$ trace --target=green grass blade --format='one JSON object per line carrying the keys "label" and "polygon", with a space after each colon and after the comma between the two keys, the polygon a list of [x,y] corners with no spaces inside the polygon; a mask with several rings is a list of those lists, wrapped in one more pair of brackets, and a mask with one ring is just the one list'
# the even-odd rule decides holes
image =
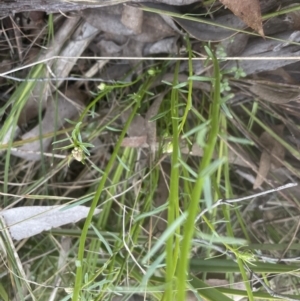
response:
{"label": "green grass blade", "polygon": [[211,121],[211,127],[209,134],[207,145],[204,149],[203,157],[199,167],[197,179],[192,192],[191,201],[188,210],[188,215],[187,220],[184,226],[183,239],[180,251],[180,258],[177,271],[178,291],[177,301],[184,301],[186,292],[186,282],[190,255],[191,243],[194,231],[194,223],[197,213],[199,210],[199,202],[203,189],[204,181],[204,177],[200,177],[201,171],[209,166],[212,158],[217,138],[219,127],[220,96],[220,74],[218,62],[212,52],[207,48],[206,50],[213,62],[214,68],[214,76],[215,80],[213,97],[213,101],[211,105],[210,115]]}

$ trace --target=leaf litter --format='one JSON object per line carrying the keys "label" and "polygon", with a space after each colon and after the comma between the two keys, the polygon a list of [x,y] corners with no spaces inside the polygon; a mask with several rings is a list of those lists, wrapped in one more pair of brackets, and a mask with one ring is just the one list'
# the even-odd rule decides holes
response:
{"label": "leaf litter", "polygon": [[250,27],[256,31],[263,37],[264,37],[260,4],[259,0],[245,0],[241,1],[237,0],[220,0],[220,2],[224,4],[229,9],[238,17],[242,20]]}
{"label": "leaf litter", "polygon": [[[269,171],[273,164],[274,168],[278,168],[283,164],[281,163],[284,159],[285,155],[285,147],[267,132],[263,132],[259,139],[260,143],[262,144],[264,148],[261,155],[259,165],[258,173],[254,184],[253,189],[256,189],[260,187],[267,176]],[[278,125],[273,128],[274,132],[280,137],[283,133],[284,125]]]}
{"label": "leaf litter", "polygon": [[[1,213],[11,234],[12,238],[16,240],[20,240],[31,237],[40,233],[44,231],[48,231],[55,228],[71,223],[75,223],[82,219],[86,217],[89,211],[89,208],[84,206],[78,206],[70,208],[65,208],[61,206],[22,206],[22,207],[3,210]],[[100,213],[100,210],[96,209],[95,214]]]}

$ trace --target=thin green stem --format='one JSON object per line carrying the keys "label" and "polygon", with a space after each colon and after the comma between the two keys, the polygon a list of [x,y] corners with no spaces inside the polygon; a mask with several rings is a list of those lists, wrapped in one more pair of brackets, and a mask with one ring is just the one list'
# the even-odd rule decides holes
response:
{"label": "thin green stem", "polygon": [[[178,117],[178,89],[173,89],[171,95],[171,113],[172,123],[173,137],[172,141],[173,145],[173,149],[171,163],[171,169],[170,192],[168,202],[168,225],[172,225],[179,213],[179,200],[178,196],[179,190],[179,167],[178,163],[179,149],[179,140]],[[169,301],[174,300],[173,295],[173,282],[172,282],[174,275],[178,258],[178,254],[175,258],[174,249],[174,233],[167,239],[166,253],[167,251],[166,260],[166,281],[165,300]],[[177,81],[179,68],[178,62],[176,65],[173,82],[174,86],[177,85]],[[175,241],[175,250],[179,250],[178,249],[179,242],[177,238]],[[180,231],[178,227],[177,232]]]}
{"label": "thin green stem", "polygon": [[134,106],[129,118],[128,119],[120,136],[118,141],[115,146],[114,152],[113,152],[101,179],[94,197],[92,202],[90,210],[85,222],[80,239],[78,254],[76,263],[77,263],[76,275],[74,289],[72,299],[74,301],[78,301],[80,293],[82,280],[82,267],[84,255],[84,251],[85,243],[89,227],[96,207],[100,198],[103,189],[109,174],[114,164],[123,139],[140,105],[140,99],[137,99]]}
{"label": "thin green stem", "polygon": [[[182,118],[182,120],[179,127],[179,133],[182,131],[186,121],[188,114],[192,107],[192,97],[193,85],[193,81],[194,80],[190,79],[188,81],[188,91],[187,102],[184,114]],[[188,64],[189,68],[189,77],[192,77],[193,75],[192,52],[191,45],[191,44],[188,36],[186,36],[187,49],[188,51],[189,59]]]}
{"label": "thin green stem", "polygon": [[205,177],[200,175],[202,171],[209,166],[212,158],[217,138],[219,127],[220,96],[220,74],[218,61],[209,49],[207,49],[208,54],[212,59],[214,67],[214,95],[210,113],[211,123],[211,127],[206,147],[205,146],[203,157],[198,172],[198,177],[192,192],[191,201],[188,210],[188,216],[184,227],[183,238],[179,263],[177,272],[178,286],[178,295],[177,300],[184,301],[186,292],[186,283],[190,256],[191,242],[194,231],[194,223],[197,213],[199,210],[199,202],[203,189]]}

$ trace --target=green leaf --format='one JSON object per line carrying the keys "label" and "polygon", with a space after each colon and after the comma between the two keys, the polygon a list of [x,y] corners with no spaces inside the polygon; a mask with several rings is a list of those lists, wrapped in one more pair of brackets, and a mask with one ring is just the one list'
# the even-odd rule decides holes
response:
{"label": "green leaf", "polygon": [[57,141],[52,142],[52,144],[55,144],[60,143],[66,141],[70,141],[70,138],[64,138],[66,139],[62,139]]}
{"label": "green leaf", "polygon": [[199,177],[204,177],[209,176],[215,172],[220,166],[221,165],[225,163],[227,159],[226,157],[225,157],[214,160],[210,165],[209,165],[200,171]]}
{"label": "green leaf", "polygon": [[59,150],[64,150],[72,148],[73,148],[76,146],[74,144],[67,146],[58,148],[54,148],[54,150],[61,149]]}
{"label": "green leaf", "polygon": [[178,84],[174,86],[173,85],[173,89],[179,89],[188,85],[188,83],[187,82],[183,82]]}
{"label": "green leaf", "polygon": [[214,82],[214,78],[203,76],[197,76],[196,75],[188,77],[188,80],[203,81],[205,81]]}

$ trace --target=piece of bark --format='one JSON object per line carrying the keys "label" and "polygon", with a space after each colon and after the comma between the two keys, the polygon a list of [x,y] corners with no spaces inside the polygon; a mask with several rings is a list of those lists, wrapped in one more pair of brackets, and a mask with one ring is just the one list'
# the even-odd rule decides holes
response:
{"label": "piece of bark", "polygon": [[[43,11],[49,13],[57,13],[83,10],[89,8],[94,8],[106,6],[112,6],[118,4],[130,2],[138,3],[148,1],[146,0],[134,0],[136,1],[128,0],[102,0],[96,1],[92,0],[88,1],[82,0],[72,0],[68,1],[64,0],[6,0],[1,2],[0,16],[5,16],[13,14],[20,12],[29,11]],[[200,1],[198,0],[158,0],[157,2],[173,5],[187,5]]]}

